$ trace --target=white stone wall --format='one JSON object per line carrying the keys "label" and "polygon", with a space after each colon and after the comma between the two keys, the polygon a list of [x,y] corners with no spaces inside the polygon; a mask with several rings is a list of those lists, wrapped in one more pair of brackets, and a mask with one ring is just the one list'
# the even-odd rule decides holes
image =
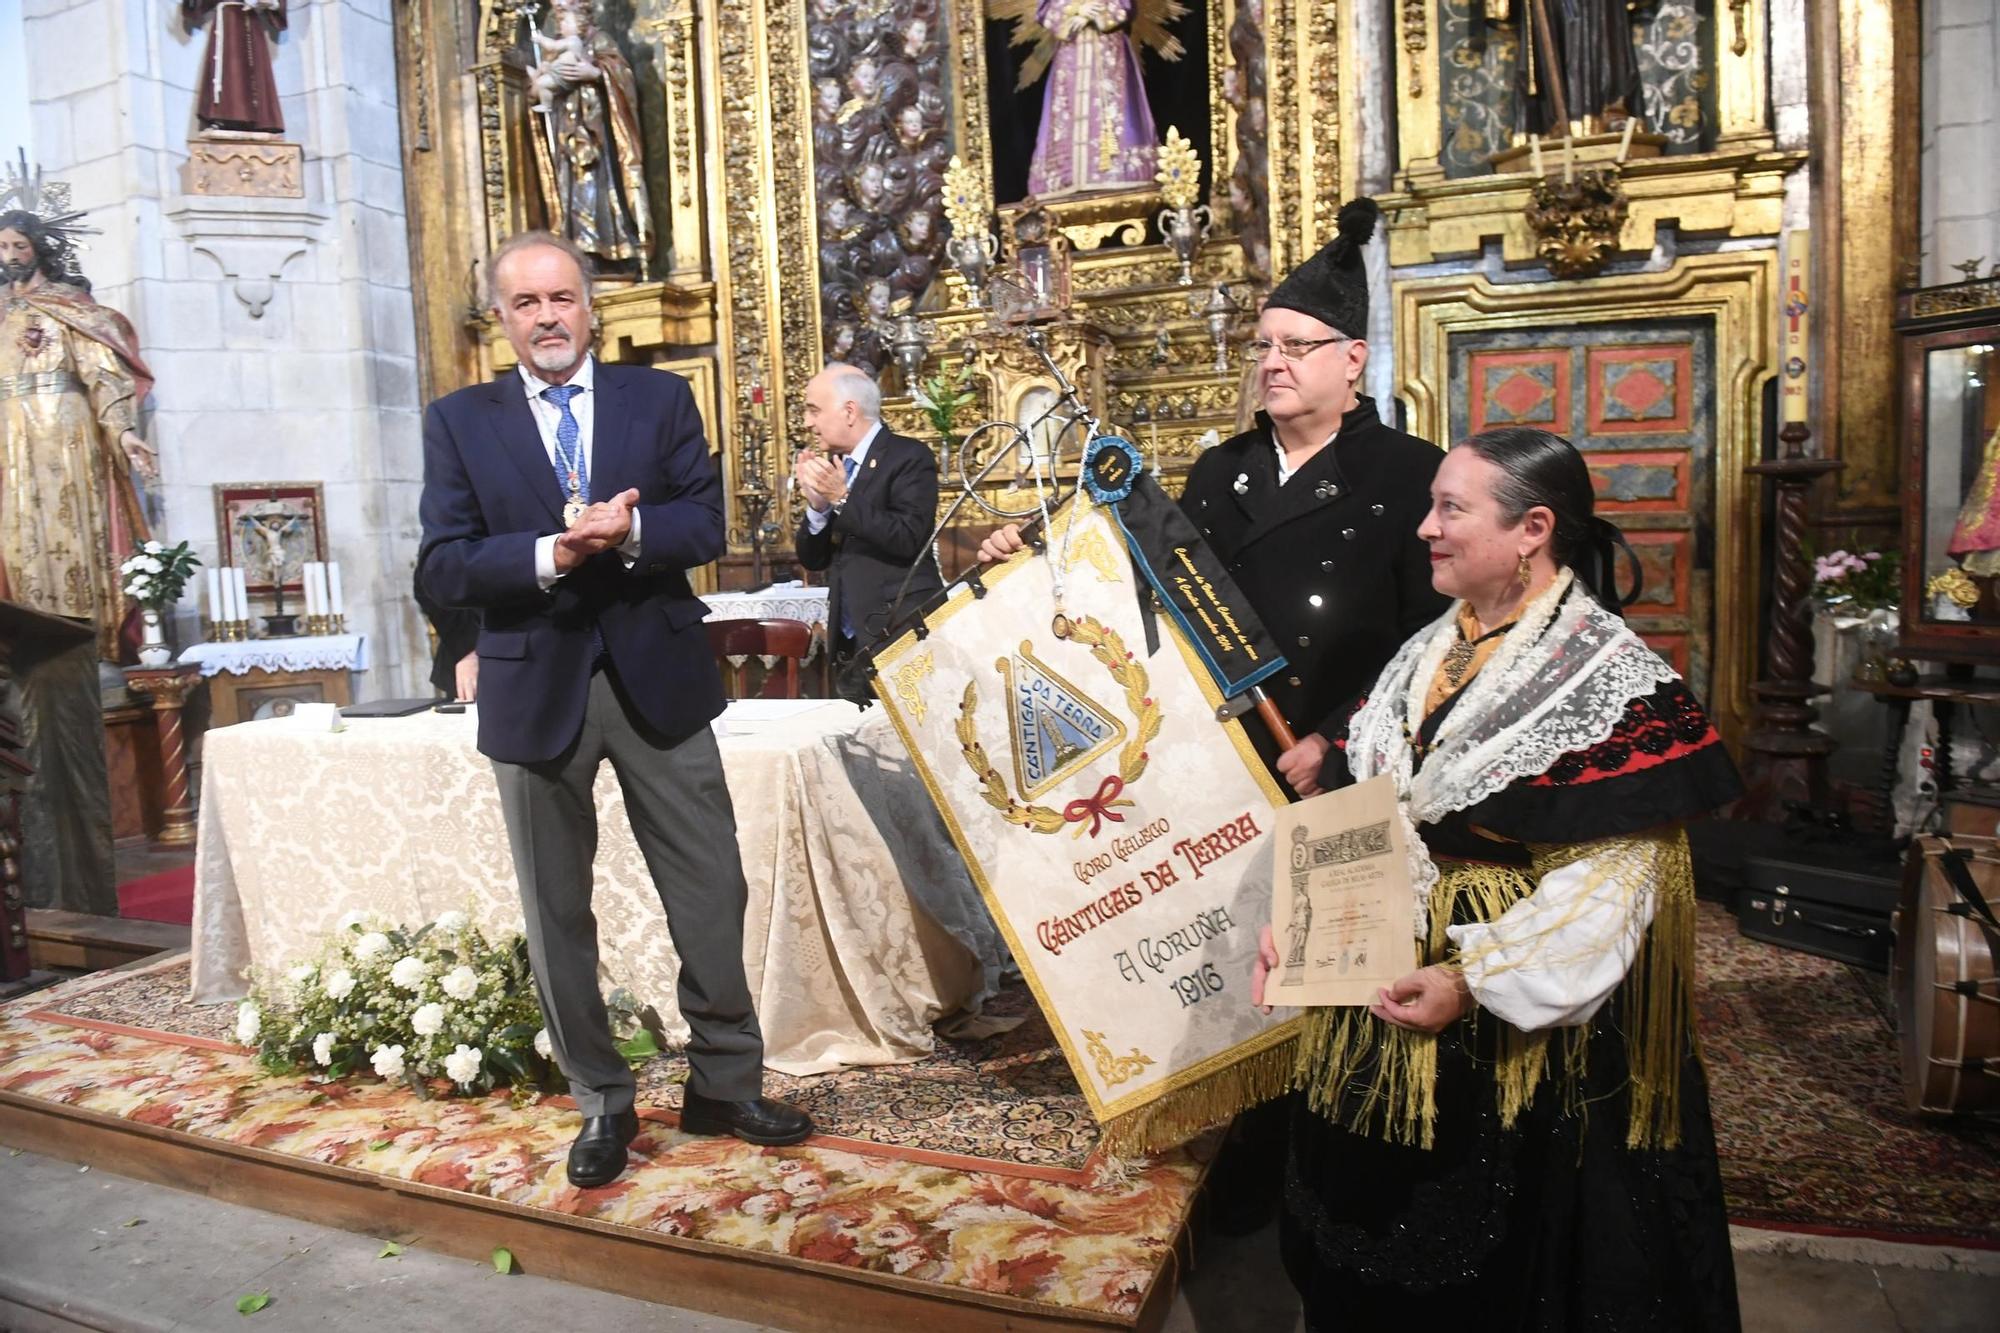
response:
{"label": "white stone wall", "polygon": [[1927,285],[1959,280],[1954,264],[1983,257],[1982,275],[2000,263],[2000,173],[1994,170],[1994,142],[2000,131],[2000,6],[1993,0],[1922,0],[1922,108],[1920,242],[1923,250],[1922,281]]}
{"label": "white stone wall", "polygon": [[[206,31],[186,31],[174,0],[23,0],[35,155],[49,176],[70,181],[75,201],[106,234],[92,240],[84,261],[98,297],[131,316],[157,381],[146,430],[162,457],[156,526],[164,540],[192,540],[210,560],[216,548],[213,482],[318,481],[325,485],[330,557],[343,563],[350,627],[369,635],[372,670],[357,682],[358,698],[420,693],[428,648],[409,595],[421,474],[418,385],[396,99],[390,0],[294,0],[274,66],[288,138],[303,145],[306,160],[304,205],[273,204],[274,220],[241,224],[314,236],[284,266],[269,303],[255,317],[215,257],[197,251],[180,185]],[[192,599],[180,610],[180,641],[197,635]]]}

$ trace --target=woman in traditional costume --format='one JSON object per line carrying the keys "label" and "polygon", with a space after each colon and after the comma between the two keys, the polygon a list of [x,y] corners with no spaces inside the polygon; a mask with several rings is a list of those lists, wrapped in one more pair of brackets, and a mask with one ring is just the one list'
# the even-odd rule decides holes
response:
{"label": "woman in traditional costume", "polygon": [[[1432,1318],[1496,1329],[1736,1330],[1740,1323],[1705,1080],[1693,1033],[1694,890],[1682,822],[1731,800],[1741,787],[1709,719],[1677,674],[1627,627],[1614,609],[1616,530],[1593,515],[1589,471],[1568,441],[1534,429],[1503,429],[1470,438],[1446,455],[1423,526],[1437,590],[1457,599],[1445,615],[1402,646],[1351,718],[1344,747],[1329,755],[1323,785],[1392,776],[1411,845],[1414,929],[1424,967],[1381,991],[1373,1007],[1309,1010],[1302,1041],[1280,1245],[1312,1330],[1412,1327]],[[1254,994],[1278,959],[1267,937]]]}

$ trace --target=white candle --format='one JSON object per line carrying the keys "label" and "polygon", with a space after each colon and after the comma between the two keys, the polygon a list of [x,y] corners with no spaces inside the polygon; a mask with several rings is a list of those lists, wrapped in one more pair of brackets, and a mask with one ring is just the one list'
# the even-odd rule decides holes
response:
{"label": "white candle", "polygon": [[1626,161],[1631,143],[1637,118],[1628,115],[1624,124],[1617,160],[1621,165]]}
{"label": "white candle", "polygon": [[317,562],[308,561],[302,563],[302,593],[304,604],[304,614],[310,617],[318,614],[314,575]]}
{"label": "white candle", "polygon": [[241,567],[232,567],[235,600],[236,620],[247,622],[250,617],[250,610],[248,601],[245,574]]}
{"label": "white candle", "polygon": [[328,599],[328,589],[327,566],[325,562],[315,562],[314,571],[315,614],[323,617],[327,615]]}
{"label": "white candle", "polygon": [[332,562],[328,567],[330,579],[329,594],[329,614],[336,617],[344,615],[344,602],[342,592],[340,566],[338,562]]}
{"label": "white candle", "polygon": [[223,622],[232,622],[237,618],[235,611],[233,573],[232,568],[224,567],[219,573],[219,579],[221,596],[220,605],[220,617]]}
{"label": "white candle", "polygon": [[210,623],[218,623],[226,619],[220,600],[220,581],[218,572],[213,566],[206,570],[207,607]]}

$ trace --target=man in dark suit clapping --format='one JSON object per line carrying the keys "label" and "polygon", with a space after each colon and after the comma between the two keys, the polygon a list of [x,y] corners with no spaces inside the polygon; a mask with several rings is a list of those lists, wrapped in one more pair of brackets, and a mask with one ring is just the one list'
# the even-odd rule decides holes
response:
{"label": "man in dark suit clapping", "polygon": [[769,1144],[797,1143],[812,1131],[803,1111],[761,1096],[763,1046],[742,963],[745,884],[719,751],[710,723],[724,708],[722,687],[686,574],[723,551],[722,490],[691,393],[680,377],[648,368],[597,363],[589,350],[591,311],[588,259],[574,246],[548,233],[525,233],[502,244],[488,266],[495,312],[521,364],[491,383],[462,389],[433,403],[426,414],[420,579],[439,604],[479,610],[478,746],[493,762],[513,854],[545,1026],[585,1122],[568,1158],[568,1178],[580,1188],[607,1184],[622,1172],[637,1123],[633,1074],[614,1046],[599,989],[597,927],[590,906],[597,830],[592,785],[605,759],[618,775],[632,829],[662,899],[681,968],[677,994],[691,1029],[682,1129]]}
{"label": "man in dark suit clapping", "polygon": [[[801,451],[793,476],[808,505],[796,532],[796,553],[802,567],[829,572],[829,630],[837,659],[874,645],[914,613],[943,583],[927,541],[937,518],[938,469],[930,448],[886,429],[880,419],[881,392],[875,381],[859,368],[835,362],[807,384],[804,422],[826,452]],[[899,589],[903,589],[901,608],[894,607]]]}

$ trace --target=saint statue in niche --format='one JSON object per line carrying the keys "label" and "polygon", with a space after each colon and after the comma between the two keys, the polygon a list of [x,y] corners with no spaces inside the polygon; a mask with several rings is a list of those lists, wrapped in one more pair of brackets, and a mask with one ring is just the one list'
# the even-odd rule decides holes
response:
{"label": "saint statue in niche", "polygon": [[1169,28],[1189,12],[1179,0],[990,0],[988,19],[1013,21],[1011,45],[1032,47],[1020,68],[1016,88],[1026,90],[1046,73],[1040,120],[1028,171],[1028,194],[1043,201],[1069,196],[1150,188],[1154,185],[1158,136],[1143,80],[1139,50],[1150,49],[1163,60],[1178,61],[1186,49]]}
{"label": "saint statue in niche", "polygon": [[271,47],[286,26],[285,0],[181,0],[183,21],[191,29],[213,13],[214,17],[200,68],[196,114],[202,128],[282,134],[283,120],[273,74]]}
{"label": "saint statue in niche", "polygon": [[1558,137],[1571,132],[1587,135],[1615,130],[1642,110],[1640,68],[1634,44],[1633,24],[1650,5],[1649,0],[1486,0],[1486,17],[1505,20],[1514,8],[1525,33],[1519,71],[1524,128],[1531,133]]}
{"label": "saint statue in niche", "polygon": [[527,73],[535,96],[534,139],[537,174],[551,230],[568,237],[612,272],[624,267],[646,278],[652,249],[652,224],[646,191],[636,83],[631,67],[612,39],[595,24],[588,0],[556,0],[549,19],[554,32],[531,32],[537,58]]}

